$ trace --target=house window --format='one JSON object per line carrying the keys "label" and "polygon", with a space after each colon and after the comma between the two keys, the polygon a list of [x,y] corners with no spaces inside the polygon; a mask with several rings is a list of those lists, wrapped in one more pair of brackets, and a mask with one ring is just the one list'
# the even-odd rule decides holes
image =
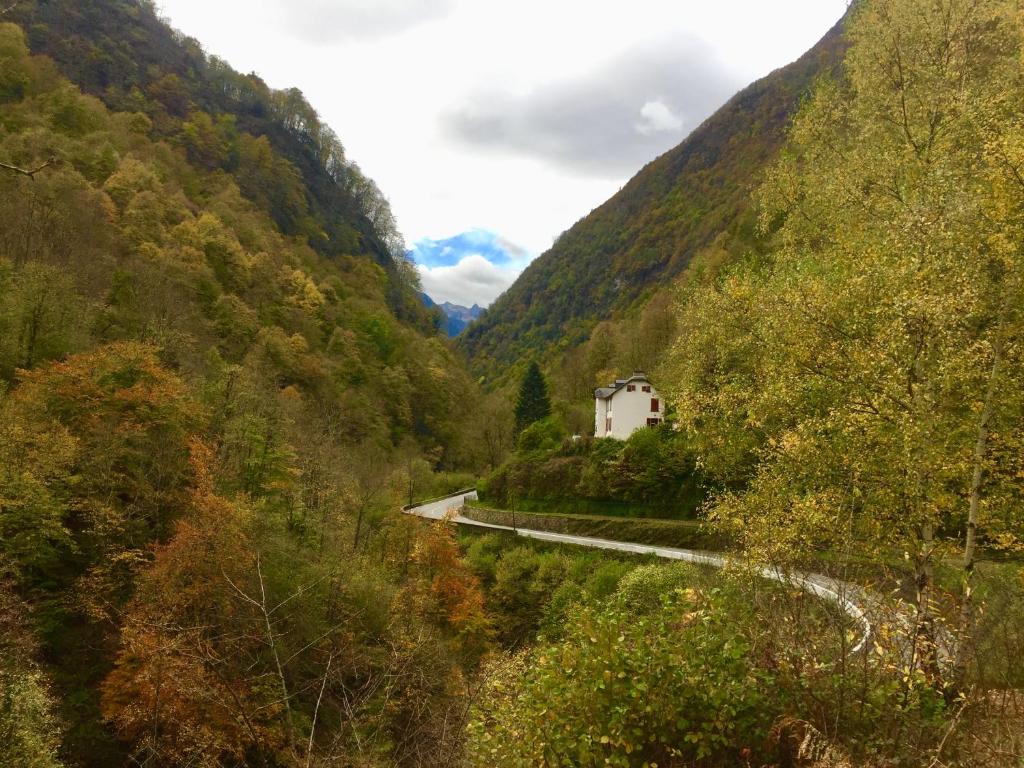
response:
{"label": "house window", "polygon": [[647,385],[642,387],[642,391],[645,393],[651,393],[653,388],[649,385]]}
{"label": "house window", "polygon": [[651,412],[660,412],[660,402],[658,398],[651,398]]}
{"label": "house window", "polygon": [[655,427],[660,426],[661,420],[657,418],[647,418],[647,427]]}
{"label": "house window", "polygon": [[636,390],[636,386],[634,385],[627,385],[627,392],[635,392]]}

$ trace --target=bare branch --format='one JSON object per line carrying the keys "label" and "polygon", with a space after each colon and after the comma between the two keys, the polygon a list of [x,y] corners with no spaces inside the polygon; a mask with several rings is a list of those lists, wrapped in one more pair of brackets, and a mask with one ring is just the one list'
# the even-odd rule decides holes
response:
{"label": "bare branch", "polygon": [[266,589],[261,567],[261,558],[257,552],[256,563],[256,568],[259,584],[261,598],[258,605],[264,619],[267,641],[273,656],[279,681],[282,689],[286,720],[287,734],[289,749],[294,753],[293,719],[287,682],[283,669],[269,610],[267,604]]}
{"label": "bare branch", "polygon": [[[60,163],[59,159],[55,157],[50,157],[46,162],[34,169],[26,169],[0,162],[0,169],[8,170],[17,174],[29,177],[30,179],[35,180],[35,175],[49,167],[55,166]],[[8,11],[2,11],[0,15],[1,16]],[[11,10],[12,6],[6,10]]]}
{"label": "bare branch", "polygon": [[262,608],[261,604],[248,595],[236,585],[227,575],[222,568],[222,574],[224,578],[243,600],[258,608]]}
{"label": "bare branch", "polygon": [[329,658],[325,670],[319,695],[317,701],[312,720],[307,748],[306,763],[306,768],[308,768],[311,764],[313,745],[319,711],[328,679],[332,662],[334,657],[332,652]]}

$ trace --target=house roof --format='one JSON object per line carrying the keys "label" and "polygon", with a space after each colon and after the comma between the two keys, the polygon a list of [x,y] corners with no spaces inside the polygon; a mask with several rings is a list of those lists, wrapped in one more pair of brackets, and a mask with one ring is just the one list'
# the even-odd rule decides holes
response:
{"label": "house roof", "polygon": [[611,386],[595,389],[595,399],[608,399],[612,397],[619,391],[623,389],[627,384],[631,384],[637,382],[643,382],[649,384],[650,382],[645,373],[641,372],[635,372],[632,376],[627,379],[617,379]]}

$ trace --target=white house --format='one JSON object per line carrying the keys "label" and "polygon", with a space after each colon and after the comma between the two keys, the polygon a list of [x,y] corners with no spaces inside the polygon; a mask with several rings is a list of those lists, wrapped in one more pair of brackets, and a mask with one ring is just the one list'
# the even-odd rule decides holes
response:
{"label": "white house", "polygon": [[612,437],[625,440],[640,428],[658,426],[664,419],[664,405],[661,397],[643,372],[635,372],[630,378],[617,380],[611,386],[595,390],[595,437]]}

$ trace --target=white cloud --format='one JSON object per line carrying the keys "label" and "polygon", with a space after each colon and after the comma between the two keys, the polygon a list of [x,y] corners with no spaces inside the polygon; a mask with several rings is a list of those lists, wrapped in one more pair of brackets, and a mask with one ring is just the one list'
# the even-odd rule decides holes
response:
{"label": "white cloud", "polygon": [[647,101],[641,109],[640,113],[642,120],[636,127],[637,131],[646,136],[661,132],[675,132],[683,127],[683,120],[661,101]]}
{"label": "white cloud", "polygon": [[430,268],[422,265],[417,266],[421,277],[423,291],[437,303],[449,302],[468,307],[475,303],[484,307],[488,306],[511,285],[521,272],[525,264],[511,264],[507,266],[494,265],[481,255],[475,254],[464,257],[457,265]]}
{"label": "white cloud", "polygon": [[345,40],[376,38],[398,33],[432,20],[445,16],[451,9],[451,0],[290,0],[280,5],[279,11],[285,27],[307,42],[324,44]]}
{"label": "white cloud", "polygon": [[477,148],[516,153],[555,163],[573,173],[620,180],[675,145],[746,83],[701,38],[679,32],[654,39],[639,39],[595,69],[572,77],[557,76],[521,94],[503,86],[487,88],[465,100],[442,117],[445,131],[469,150]]}
{"label": "white cloud", "polygon": [[[599,177],[535,153],[525,156],[456,142],[441,127],[442,115],[473,104],[477,95],[497,89],[517,96],[542,90],[553,82],[582,82],[632,53],[641,57],[654,29],[662,40],[702,40],[735,81],[745,83],[793,60],[815,43],[844,12],[847,0],[718,0],[711,2],[660,0],[446,0],[189,0],[160,0],[161,9],[173,24],[243,72],[256,72],[275,88],[298,87],[342,139],[349,154],[389,197],[407,243],[480,228],[503,234],[535,254],[547,249],[556,235],[612,195],[650,156],[635,155],[610,177]],[[661,101],[686,123],[706,117],[670,100],[660,87],[627,102],[625,126],[635,137],[646,102]]]}

